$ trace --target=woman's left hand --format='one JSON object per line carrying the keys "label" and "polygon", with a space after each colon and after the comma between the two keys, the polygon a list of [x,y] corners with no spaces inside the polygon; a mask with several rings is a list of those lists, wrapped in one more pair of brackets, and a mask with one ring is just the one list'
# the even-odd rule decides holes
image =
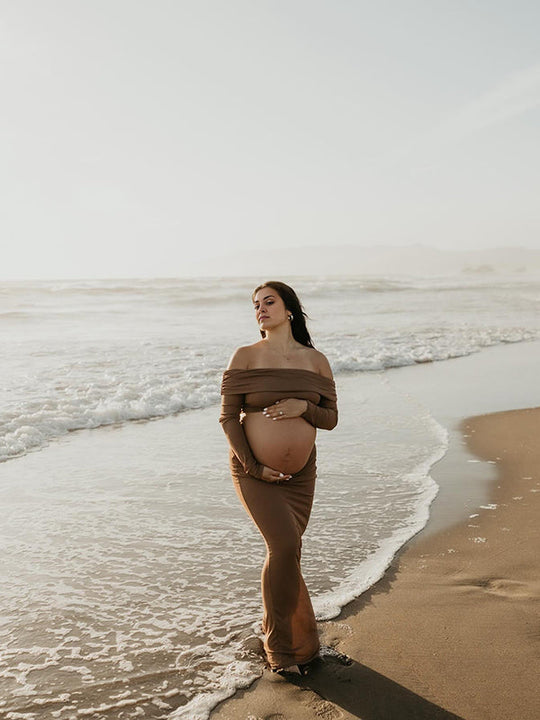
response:
{"label": "woman's left hand", "polygon": [[301,416],[307,410],[307,401],[294,398],[289,398],[287,399],[281,400],[268,407],[264,408],[263,415],[268,418],[274,420],[280,420],[293,418]]}

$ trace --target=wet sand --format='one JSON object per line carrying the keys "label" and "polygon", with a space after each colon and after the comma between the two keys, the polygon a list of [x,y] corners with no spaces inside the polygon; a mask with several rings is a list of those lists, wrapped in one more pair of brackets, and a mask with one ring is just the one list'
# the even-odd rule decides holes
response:
{"label": "wet sand", "polygon": [[[337,619],[319,625],[323,642],[333,645],[354,659],[349,668],[328,660],[315,666],[307,677],[282,678],[266,672],[253,686],[217,707],[211,720],[296,720],[361,718],[365,720],[424,720],[460,718],[467,720],[536,720],[540,713],[540,693],[538,679],[540,649],[540,533],[538,527],[540,496],[540,408],[507,411],[470,418],[462,423],[461,430],[469,450],[482,460],[487,475],[493,474],[488,500],[465,520],[437,532],[423,532],[405,546],[381,581],[345,608]],[[444,473],[463,473],[466,468],[456,460],[449,468],[447,457]],[[432,474],[437,479],[437,466]]]}

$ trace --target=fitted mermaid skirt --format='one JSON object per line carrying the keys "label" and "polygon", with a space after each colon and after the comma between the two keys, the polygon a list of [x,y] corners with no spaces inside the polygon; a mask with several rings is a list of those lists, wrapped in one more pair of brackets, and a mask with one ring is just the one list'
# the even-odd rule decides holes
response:
{"label": "fitted mermaid skirt", "polygon": [[289,480],[279,484],[264,482],[246,473],[234,452],[230,453],[230,466],[236,491],[242,503],[266,542],[267,553],[261,576],[263,607],[262,629],[265,635],[264,646],[270,666],[274,669],[307,662],[317,656],[319,648],[317,626],[311,601],[302,575],[300,562],[303,534],[307,525],[312,507],[316,475],[316,450],[315,445],[305,466]]}

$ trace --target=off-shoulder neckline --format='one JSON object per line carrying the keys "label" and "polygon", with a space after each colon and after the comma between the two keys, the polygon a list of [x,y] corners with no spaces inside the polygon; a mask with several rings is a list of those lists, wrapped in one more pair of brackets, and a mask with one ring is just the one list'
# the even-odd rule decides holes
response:
{"label": "off-shoulder neckline", "polygon": [[291,372],[289,371],[298,372],[304,372],[326,380],[333,381],[333,378],[328,377],[317,372],[312,370],[301,368],[288,368],[282,367],[278,368],[274,367],[260,367],[258,368],[249,368],[245,369],[241,368],[233,368],[225,370],[225,372],[245,372],[268,371],[282,371]]}

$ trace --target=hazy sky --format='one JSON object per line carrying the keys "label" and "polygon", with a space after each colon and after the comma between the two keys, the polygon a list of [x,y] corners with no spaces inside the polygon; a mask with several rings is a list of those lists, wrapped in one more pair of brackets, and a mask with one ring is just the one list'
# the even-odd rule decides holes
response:
{"label": "hazy sky", "polygon": [[533,0],[199,0],[0,0],[0,199],[0,278],[172,276],[186,272],[194,261],[242,248],[261,255],[273,248],[310,245],[403,245],[418,243],[439,247],[474,248],[515,244],[540,249],[540,2]]}

